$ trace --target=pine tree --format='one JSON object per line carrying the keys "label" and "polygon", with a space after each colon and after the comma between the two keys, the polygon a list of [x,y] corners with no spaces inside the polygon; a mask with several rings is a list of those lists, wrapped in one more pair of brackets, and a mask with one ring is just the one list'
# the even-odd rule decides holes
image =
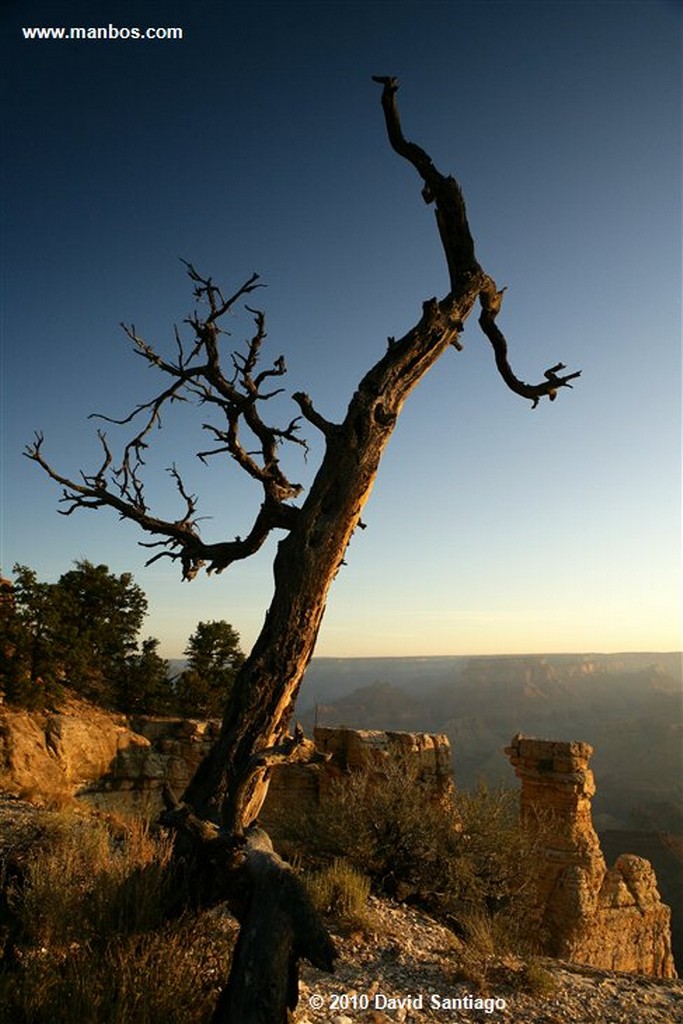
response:
{"label": "pine tree", "polygon": [[240,647],[240,636],[226,620],[199,622],[186,647],[184,653],[188,660],[188,669],[182,673],[178,685],[178,701],[182,713],[195,717],[216,717],[221,715],[232,687],[236,673],[244,661],[244,655]]}

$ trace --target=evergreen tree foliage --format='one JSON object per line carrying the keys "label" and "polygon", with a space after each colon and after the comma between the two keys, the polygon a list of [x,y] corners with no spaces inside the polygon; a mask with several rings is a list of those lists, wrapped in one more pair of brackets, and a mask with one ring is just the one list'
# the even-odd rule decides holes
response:
{"label": "evergreen tree foliage", "polygon": [[15,565],[15,582],[3,581],[2,606],[0,610],[0,682],[7,702],[31,708],[43,707],[59,696],[64,675],[63,654],[59,638],[59,616],[52,585],[39,581],[35,572],[26,566]]}
{"label": "evergreen tree foliage", "polygon": [[117,704],[120,709],[130,713],[158,715],[174,713],[176,709],[176,699],[170,683],[168,662],[158,655],[159,640],[150,636],[142,641],[139,653],[129,655],[119,681],[117,696]]}
{"label": "evergreen tree foliage", "polygon": [[181,674],[178,684],[178,700],[181,713],[195,717],[219,717],[223,711],[237,671],[244,661],[245,657],[240,647],[240,636],[226,620],[199,622],[184,651],[189,668]]}
{"label": "evergreen tree foliage", "polygon": [[66,688],[81,696],[117,710],[138,712],[161,710],[171,697],[166,664],[157,654],[158,641],[149,637],[138,650],[138,637],[147,608],[147,598],[130,573],[112,574],[106,565],[96,565],[87,560],[80,560],[55,583],[41,582],[32,568],[21,565],[14,566],[15,582],[2,581],[0,596],[0,686],[8,703],[35,708],[52,704]]}
{"label": "evergreen tree foliage", "polygon": [[177,679],[170,679],[168,662],[158,654],[159,641],[154,637],[138,640],[148,601],[130,573],[112,574],[107,566],[80,559],[54,583],[39,581],[35,570],[21,564],[14,567],[14,582],[0,579],[0,693],[7,703],[35,709],[55,704],[66,690],[103,706],[126,713],[149,714],[182,714],[195,717],[220,717],[237,671],[244,661],[239,635],[226,620],[199,622],[184,651],[189,666]]}
{"label": "evergreen tree foliage", "polygon": [[136,653],[138,637],[147,608],[147,600],[141,588],[133,582],[132,574],[124,573],[119,576],[110,573],[106,565],[96,565],[86,560],[75,562],[75,568],[61,576],[55,588],[60,634],[57,639],[65,654],[68,683],[83,695],[100,703],[117,705],[118,690],[126,672],[128,659]]}

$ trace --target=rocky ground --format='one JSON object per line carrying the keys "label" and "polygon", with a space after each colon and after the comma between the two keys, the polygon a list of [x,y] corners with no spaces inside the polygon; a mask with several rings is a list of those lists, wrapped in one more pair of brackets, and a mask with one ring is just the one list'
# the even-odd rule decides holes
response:
{"label": "rocky ground", "polygon": [[[451,932],[415,908],[370,897],[368,918],[362,930],[334,932],[339,954],[334,975],[326,975],[303,963],[302,967],[299,1005],[292,1024],[372,1024],[437,1022],[457,1024],[488,1021],[515,1024],[683,1024],[683,980],[660,980],[638,975],[618,974],[546,959],[529,964],[512,957],[502,958],[470,949],[458,941]],[[40,830],[40,810],[23,801],[0,795],[0,862],[11,850],[15,856],[29,850]]]}
{"label": "rocky ground", "polygon": [[612,973],[544,959],[527,966],[521,961],[467,953],[449,931],[415,909],[370,898],[373,923],[368,933],[337,937],[340,956],[334,976],[303,968],[299,1007],[293,1020],[298,1024],[382,1024],[386,1022],[460,1024],[489,1021],[516,1024],[674,1024],[683,1021],[683,980],[663,981],[642,976]]}

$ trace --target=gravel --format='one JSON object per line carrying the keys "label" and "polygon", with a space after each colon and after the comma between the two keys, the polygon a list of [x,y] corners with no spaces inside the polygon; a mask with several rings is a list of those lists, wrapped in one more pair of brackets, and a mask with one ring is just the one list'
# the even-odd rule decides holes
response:
{"label": "gravel", "polygon": [[452,1024],[492,1021],[513,1024],[674,1024],[683,1021],[683,982],[606,971],[545,959],[535,962],[536,991],[542,984],[543,994],[529,992],[530,976],[523,961],[512,958],[483,957],[476,961],[449,931],[416,909],[371,898],[372,925],[369,934],[335,935],[340,955],[333,976],[303,965],[299,1006],[293,1018],[295,1024],[366,1024],[438,1022]]}

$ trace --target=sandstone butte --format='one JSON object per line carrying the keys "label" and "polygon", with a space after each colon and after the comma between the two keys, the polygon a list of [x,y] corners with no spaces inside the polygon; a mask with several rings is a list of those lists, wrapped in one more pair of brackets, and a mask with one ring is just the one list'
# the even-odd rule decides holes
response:
{"label": "sandstone butte", "polygon": [[[591,803],[596,788],[589,763],[593,750],[587,743],[547,741],[516,735],[505,751],[521,784],[521,814],[528,821],[541,814],[553,823],[541,860],[529,866],[536,874],[538,928],[547,936],[547,955],[583,965],[666,978],[677,977],[671,950],[670,909],[660,900],[655,874],[647,859],[624,853],[608,869],[592,824]],[[154,815],[161,806],[161,789],[166,782],[179,794],[217,735],[219,722],[109,714],[77,700],[58,713],[31,713],[0,707],[0,790],[50,801],[74,798],[104,810]],[[291,802],[299,806],[324,800],[334,778],[349,770],[380,765],[383,758],[399,755],[413,759],[438,794],[452,787],[450,743],[445,735],[317,728],[314,741],[320,757],[316,764],[283,766],[274,771],[264,817]]]}

